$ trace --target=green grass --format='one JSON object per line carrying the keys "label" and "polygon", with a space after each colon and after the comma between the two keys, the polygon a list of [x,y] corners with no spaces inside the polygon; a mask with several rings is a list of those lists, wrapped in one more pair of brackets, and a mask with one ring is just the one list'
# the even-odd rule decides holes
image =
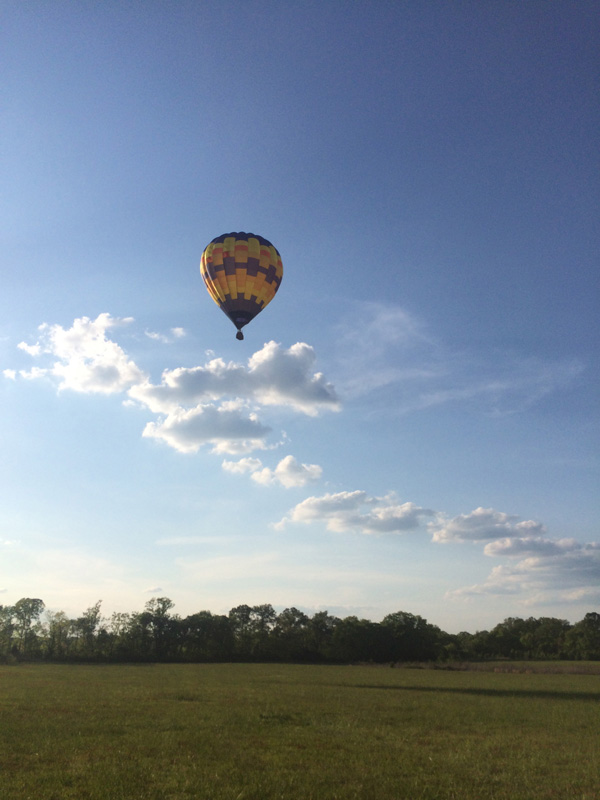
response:
{"label": "green grass", "polygon": [[355,798],[381,800],[570,800],[600,799],[600,676],[592,674],[541,674],[359,667],[225,664],[221,665],[86,666],[34,665],[0,667],[0,796],[5,800],[135,800],[276,800],[351,800]]}

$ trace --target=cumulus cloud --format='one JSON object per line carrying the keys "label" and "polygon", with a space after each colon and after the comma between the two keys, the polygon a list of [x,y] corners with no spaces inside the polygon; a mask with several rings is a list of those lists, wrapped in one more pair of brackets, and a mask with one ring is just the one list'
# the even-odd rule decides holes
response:
{"label": "cumulus cloud", "polygon": [[541,546],[537,551],[543,555],[532,555],[510,565],[501,565],[494,567],[489,575],[483,583],[457,589],[449,593],[449,597],[468,598],[486,595],[505,594],[516,594],[522,597],[524,604],[551,602],[579,602],[583,599],[600,601],[600,543],[581,544],[569,539],[550,543],[555,547],[548,546],[545,552]]}
{"label": "cumulus cloud", "polygon": [[38,356],[42,351],[41,345],[38,342],[34,345],[30,345],[24,342],[21,342],[16,346],[20,349],[32,356]]}
{"label": "cumulus cloud", "polygon": [[[206,444],[216,453],[242,455],[258,449],[267,449],[266,439],[272,429],[260,420],[258,415],[264,407],[276,405],[314,417],[323,409],[339,410],[339,402],[334,388],[315,367],[316,358],[313,348],[303,342],[286,349],[271,341],[249,358],[246,364],[228,362],[212,357],[205,365],[164,370],[160,384],[154,385],[148,376],[108,334],[113,329],[132,322],[132,318],[114,318],[103,312],[95,320],[85,317],[75,319],[71,328],[45,324],[39,327],[40,335],[36,343],[20,343],[19,348],[32,357],[50,360],[50,366],[35,366],[29,370],[4,370],[5,378],[34,380],[45,378],[55,381],[60,390],[70,389],[81,393],[126,394],[125,404],[140,404],[159,417],[147,423],[142,436],[160,440],[182,453],[193,453]],[[299,485],[315,478],[320,469],[315,465],[300,465],[293,459],[277,466],[272,472],[260,464],[260,473],[253,477],[257,482]],[[155,341],[167,342],[186,336],[183,327],[172,327],[168,335],[146,330],[146,336]]]}
{"label": "cumulus cloud", "polygon": [[260,459],[250,457],[246,457],[236,461],[223,461],[222,466],[224,470],[234,474],[242,474],[253,473],[261,469],[263,465]]}
{"label": "cumulus cloud", "polygon": [[306,485],[307,483],[316,481],[322,476],[322,469],[319,465],[313,464],[305,464],[298,462],[293,456],[289,455],[279,461],[274,470],[267,468],[253,472],[252,479],[261,484],[267,485],[276,483],[280,484],[286,488],[299,487]]}
{"label": "cumulus cloud", "polygon": [[107,331],[132,322],[131,318],[113,318],[107,313],[102,313],[94,321],[87,317],[76,318],[68,330],[57,324],[53,325],[44,324],[39,327],[40,333],[39,341],[35,345],[19,344],[20,349],[35,357],[45,354],[56,359],[51,367],[43,368],[35,367],[30,371],[21,371],[22,377],[33,379],[47,376],[57,379],[59,390],[70,389],[77,392],[109,394],[123,392],[135,384],[146,380],[146,376],[126,354],[118,344],[107,337]]}
{"label": "cumulus cloud", "polygon": [[412,503],[399,503],[393,493],[382,497],[373,497],[360,490],[349,492],[342,492],[309,497],[294,507],[276,526],[281,529],[288,523],[301,523],[308,524],[316,522],[324,523],[329,530],[339,532],[355,530],[365,534],[390,533],[401,533],[419,528],[423,518],[435,515],[434,511],[422,508]]}
{"label": "cumulus cloud", "polygon": [[212,359],[203,366],[166,370],[163,374],[161,384],[154,385],[148,381],[134,386],[129,391],[130,396],[142,403],[156,413],[167,413],[179,406],[191,406],[210,400],[214,401],[223,397],[236,397],[255,401],[263,405],[274,405],[285,406],[314,417],[322,409],[339,410],[339,402],[333,385],[327,382],[322,373],[313,371],[316,357],[313,348],[303,343],[298,343],[287,349],[274,342],[269,342],[249,359],[247,365],[231,362],[227,363],[221,358]]}
{"label": "cumulus cloud", "polygon": [[429,527],[435,542],[453,541],[477,541],[492,540],[514,536],[527,536],[543,532],[544,528],[541,524],[531,520],[518,522],[519,517],[490,509],[480,507],[468,514],[459,515],[449,520],[441,518],[431,523]]}
{"label": "cumulus cloud", "polygon": [[447,594],[452,598],[469,598],[486,595],[514,595],[523,605],[559,601],[580,602],[584,599],[600,599],[600,542],[584,544],[573,538],[549,538],[544,535],[545,527],[535,520],[521,520],[518,516],[488,508],[477,508],[471,512],[449,519],[441,512],[421,507],[409,502],[399,503],[394,494],[374,498],[361,489],[309,497],[292,508],[275,527],[281,529],[290,524],[322,524],[329,530],[339,532],[357,531],[364,534],[400,533],[416,529],[427,530],[434,544],[463,543],[481,544],[486,556],[508,562],[494,567],[483,583],[456,589]]}
{"label": "cumulus cloud", "polygon": [[157,422],[149,422],[142,433],[144,437],[160,439],[178,451],[184,453],[196,453],[203,444],[211,444],[213,452],[233,454],[251,452],[252,450],[265,448],[265,439],[271,429],[263,425],[254,414],[245,414],[241,409],[208,404],[197,406],[191,409],[175,409],[163,419]]}
{"label": "cumulus cloud", "polygon": [[248,366],[248,373],[256,398],[265,405],[287,405],[310,416],[316,415],[321,408],[339,410],[339,402],[333,385],[327,382],[323,374],[319,372],[313,372],[316,356],[313,348],[305,343],[297,343],[286,350],[272,340],[250,358]]}
{"label": "cumulus cloud", "polygon": [[277,484],[287,488],[299,487],[318,480],[322,474],[322,468],[315,464],[303,464],[299,462],[293,456],[289,455],[279,461],[274,470],[264,466],[258,458],[244,458],[236,462],[224,461],[222,465],[225,470],[237,474],[250,473],[252,479],[261,485],[270,485]]}
{"label": "cumulus cloud", "polygon": [[521,558],[525,556],[539,556],[543,557],[561,555],[581,549],[581,545],[574,539],[553,540],[541,537],[513,538],[506,537],[489,543],[484,547],[484,552],[487,556],[497,557]]}
{"label": "cumulus cloud", "polygon": [[516,522],[518,518],[489,509],[479,508],[470,514],[457,517],[434,528],[433,541],[486,541],[483,552],[487,557],[507,559],[512,563],[495,566],[483,583],[460,588],[448,593],[448,597],[469,598],[486,595],[515,594],[525,604],[552,602],[577,602],[585,598],[600,599],[600,542],[582,543],[573,538],[553,539],[540,535],[544,530],[542,524],[532,521]]}

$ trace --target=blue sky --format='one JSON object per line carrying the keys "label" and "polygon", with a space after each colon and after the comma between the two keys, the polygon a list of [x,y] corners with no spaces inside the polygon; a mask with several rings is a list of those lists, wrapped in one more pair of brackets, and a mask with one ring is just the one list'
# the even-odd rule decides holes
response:
{"label": "blue sky", "polygon": [[[488,628],[508,616],[556,616],[576,621],[600,603],[600,538],[598,532],[598,18],[595,3],[221,2],[5,3],[0,12],[0,60],[3,87],[0,336],[0,557],[0,603],[34,595],[74,616],[102,598],[104,612],[140,610],[152,595],[169,596],[181,614],[262,603],[378,619],[398,609],[416,613],[448,631]],[[274,302],[248,326],[243,343],[204,289],[197,265],[209,240],[232,230],[251,231],[270,239],[282,255],[285,276]]]}

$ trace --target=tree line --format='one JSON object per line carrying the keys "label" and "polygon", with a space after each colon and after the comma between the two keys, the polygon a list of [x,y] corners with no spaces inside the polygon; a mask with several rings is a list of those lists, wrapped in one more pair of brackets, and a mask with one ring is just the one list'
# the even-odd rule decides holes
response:
{"label": "tree line", "polygon": [[600,613],[591,612],[575,625],[558,618],[508,618],[490,630],[449,634],[420,616],[402,611],[389,614],[378,623],[352,616],[338,618],[322,610],[310,616],[292,606],[278,613],[270,604],[237,606],[224,615],[201,611],[185,617],[172,613],[174,604],[168,597],[152,597],[141,612],[126,613],[116,612],[107,618],[102,616],[100,600],[79,617],[71,620],[64,612],[47,610],[43,601],[36,598],[22,598],[12,606],[0,606],[0,661],[8,663],[15,661],[182,662],[271,661],[318,663],[442,661],[473,661],[503,659],[545,659],[600,660]]}

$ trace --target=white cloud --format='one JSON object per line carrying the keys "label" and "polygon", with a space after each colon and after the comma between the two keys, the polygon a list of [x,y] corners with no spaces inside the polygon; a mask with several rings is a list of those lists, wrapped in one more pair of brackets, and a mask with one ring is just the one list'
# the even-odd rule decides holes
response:
{"label": "white cloud", "polygon": [[3,369],[3,374],[7,379],[11,380],[15,380],[17,374],[15,370],[11,369]]}
{"label": "white cloud", "polygon": [[298,462],[293,456],[289,455],[280,460],[274,470],[265,468],[252,474],[252,478],[259,483],[269,485],[267,484],[278,483],[286,488],[299,487],[303,486],[310,482],[316,481],[322,476],[322,469],[319,465],[313,464],[305,464]]}
{"label": "white cloud", "polygon": [[543,537],[511,538],[506,537],[489,543],[484,548],[485,555],[492,557],[522,558],[524,556],[550,556],[561,555],[581,549],[581,544],[573,539],[552,540]]}
{"label": "white cloud", "polygon": [[182,453],[195,453],[202,445],[211,444],[213,452],[233,454],[250,452],[256,449],[265,449],[264,440],[271,430],[260,422],[254,414],[244,415],[238,408],[219,407],[210,403],[186,410],[180,408],[173,411],[160,421],[148,423],[143,432],[144,437],[162,439],[170,446]]}
{"label": "white cloud", "polygon": [[[103,312],[94,321],[87,317],[76,318],[68,330],[59,325],[41,324],[39,341],[34,345],[21,343],[20,348],[30,355],[51,357],[51,366],[36,366],[29,370],[5,370],[5,376],[14,380],[18,376],[30,380],[45,378],[57,381],[59,389],[69,389],[83,393],[126,393],[125,404],[137,402],[159,416],[157,420],[146,423],[143,437],[160,439],[180,452],[193,453],[204,445],[210,445],[215,453],[242,455],[256,449],[267,449],[266,438],[271,429],[257,418],[261,406],[279,405],[313,417],[322,409],[340,409],[334,388],[321,373],[314,371],[315,356],[313,348],[300,342],[287,349],[270,341],[244,364],[226,363],[221,358],[212,358],[203,366],[165,370],[160,385],[153,385],[149,378],[107,334],[112,329],[131,322],[132,318],[117,319]],[[260,482],[278,482],[284,485],[299,485],[315,477],[319,467],[288,462],[254,479]],[[183,327],[172,327],[169,336],[146,330],[146,335],[153,340],[170,341],[186,336]]]}
{"label": "white cloud", "polygon": [[281,529],[290,523],[323,524],[330,530],[338,532],[357,531],[364,534],[383,533],[399,533],[425,527],[432,536],[433,544],[469,542],[484,544],[484,554],[490,557],[510,559],[510,563],[496,566],[482,583],[456,589],[447,595],[453,598],[469,598],[487,595],[514,595],[520,604],[564,602],[579,602],[583,599],[600,599],[600,543],[583,544],[572,538],[550,539],[542,535],[546,529],[541,523],[533,520],[520,521],[519,516],[481,507],[448,520],[441,512],[423,508],[409,502],[400,504],[393,494],[382,497],[370,497],[364,490],[309,497],[299,503],[274,527]]}
{"label": "white cloud", "polygon": [[314,349],[306,343],[297,343],[286,350],[272,340],[249,359],[248,372],[255,397],[265,405],[287,405],[310,416],[315,416],[322,407],[339,411],[339,402],[333,385],[327,382],[322,373],[312,371],[316,360]]}
{"label": "white cloud", "polygon": [[53,325],[44,324],[40,326],[41,337],[38,343],[32,346],[22,343],[18,346],[33,356],[45,354],[58,358],[50,368],[33,368],[30,372],[20,371],[22,377],[32,379],[48,376],[58,379],[59,390],[70,389],[77,392],[110,394],[124,391],[134,384],[144,380],[146,376],[126,354],[118,344],[107,337],[107,330],[132,322],[132,318],[114,319],[107,313],[102,313],[95,320],[85,317],[75,319],[71,328],[66,329],[57,324]]}
{"label": "white cloud", "polygon": [[301,523],[308,524],[316,522],[324,523],[329,530],[340,532],[355,530],[365,534],[390,533],[400,533],[420,527],[422,518],[434,515],[434,511],[422,508],[412,503],[399,504],[393,494],[382,497],[372,497],[362,490],[350,492],[340,492],[333,494],[326,494],[320,497],[310,497],[295,506],[275,527],[282,528],[288,523]]}
{"label": "white cloud", "polygon": [[176,339],[182,338],[186,336],[186,332],[184,328],[180,327],[175,327],[170,329],[170,335],[146,330],[145,335],[152,340],[164,343],[172,343]]}
{"label": "white cloud", "polygon": [[567,591],[561,592],[559,597],[566,602],[575,603],[600,603],[600,586],[590,586]]}
{"label": "white cloud", "polygon": [[147,381],[132,387],[129,392],[130,396],[142,403],[156,413],[168,413],[179,406],[190,407],[202,402],[213,401],[226,397],[252,400],[264,405],[275,405],[286,406],[311,416],[315,415],[323,408],[339,410],[339,402],[333,386],[326,381],[322,373],[313,372],[315,357],[313,348],[306,344],[298,343],[286,350],[274,342],[269,342],[249,359],[247,366],[231,362],[227,363],[220,358],[211,359],[206,365],[189,368],[179,368],[164,371],[160,385],[154,385]]}
{"label": "white cloud", "polygon": [[155,341],[159,341],[163,343],[167,343],[170,341],[169,337],[164,334],[147,330],[143,333],[149,338]]}
{"label": "white cloud", "polygon": [[441,516],[428,526],[434,542],[486,542],[483,551],[487,557],[509,559],[511,563],[495,566],[483,582],[448,592],[447,597],[468,599],[476,597],[500,595],[513,595],[524,605],[564,602],[580,602],[583,598],[600,599],[600,543],[583,544],[573,538],[551,539],[542,535],[546,528],[540,523],[532,520],[518,521],[520,517],[491,509],[477,508],[473,512],[448,520]]}
{"label": "white cloud", "polygon": [[[262,405],[282,405],[314,417],[321,408],[339,409],[339,404],[334,390],[321,373],[312,372],[315,358],[313,349],[306,344],[297,344],[286,350],[274,342],[270,342],[250,358],[246,366],[214,358],[203,366],[165,370],[160,385],[154,385],[148,380],[130,387],[127,395],[155,412],[166,416],[157,422],[147,423],[143,436],[162,439],[180,452],[195,452],[204,444],[212,444],[214,453],[242,454],[257,449],[266,449],[265,440],[271,429],[260,422],[256,413],[248,410],[245,403],[252,402]],[[262,482],[277,481],[285,485],[300,485],[315,476],[317,465],[297,465],[289,461],[272,474],[263,471],[255,480]],[[229,463],[225,468],[234,471]]]}
{"label": "white cloud", "polygon": [[[466,598],[488,595],[507,594],[518,595],[525,605],[562,602],[579,602],[583,599],[600,600],[600,542],[583,544],[572,538],[552,539],[537,535],[543,528],[537,523],[513,523],[514,518],[506,518],[506,528],[512,525],[516,535],[503,537],[487,543],[483,552],[490,557],[511,559],[512,564],[495,566],[483,583],[460,588],[449,593],[449,597]],[[493,512],[498,520],[500,516],[497,512]]]}
{"label": "white cloud", "polygon": [[480,507],[465,515],[459,515],[449,520],[442,517],[430,524],[429,528],[435,542],[454,541],[477,541],[492,540],[514,536],[527,536],[541,533],[545,530],[541,524],[531,520],[518,522],[519,517],[490,509]]}
{"label": "white cloud", "polygon": [[524,604],[556,602],[579,602],[584,598],[592,600],[600,600],[600,543],[580,544],[571,540],[560,540],[554,543],[557,549],[548,548],[543,555],[530,556],[510,566],[500,565],[495,567],[483,583],[461,588],[449,593],[449,597],[462,598],[499,594],[511,594],[520,595]]}
{"label": "white cloud", "polygon": [[222,464],[223,469],[234,474],[240,474],[253,473],[261,469],[263,465],[260,459],[247,457],[234,462],[225,460]]}
{"label": "white cloud", "polygon": [[250,473],[252,479],[258,483],[264,485],[280,484],[286,488],[300,487],[319,479],[322,474],[322,468],[315,464],[303,464],[299,462],[293,456],[289,455],[279,461],[274,470],[264,467],[260,459],[252,458],[244,458],[236,462],[230,461],[224,461],[222,465],[225,470],[235,474],[243,474]]}
{"label": "white cloud", "polygon": [[37,367],[33,367],[29,370],[19,370],[19,376],[26,380],[35,380],[47,377],[49,374],[49,370],[43,368]]}
{"label": "white cloud", "polygon": [[21,342],[16,346],[20,349],[32,356],[38,356],[42,351],[41,345],[38,343],[34,345],[29,345],[25,342]]}

